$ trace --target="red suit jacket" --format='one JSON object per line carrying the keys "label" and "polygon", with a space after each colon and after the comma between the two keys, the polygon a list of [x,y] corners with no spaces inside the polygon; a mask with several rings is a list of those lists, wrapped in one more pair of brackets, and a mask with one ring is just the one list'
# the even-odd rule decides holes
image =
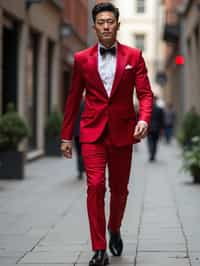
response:
{"label": "red suit jacket", "polygon": [[117,57],[116,72],[110,97],[108,97],[102,81],[98,71],[98,44],[75,54],[75,59],[70,91],[66,104],[64,118],[61,133],[61,139],[71,140],[73,136],[73,130],[84,88],[86,92],[85,101],[85,108],[82,114],[80,126],[80,141],[84,143],[91,143],[97,141],[101,135],[106,125],[108,124],[110,136],[113,144],[117,146],[122,146],[138,142],[133,136],[135,126],[137,122],[136,114],[133,103],[133,98],[134,86],[136,89],[137,96],[139,100],[139,113],[138,120],[144,120],[149,124],[152,110],[153,95],[151,90],[143,57],[138,49],[132,48],[118,43],[117,50]]}

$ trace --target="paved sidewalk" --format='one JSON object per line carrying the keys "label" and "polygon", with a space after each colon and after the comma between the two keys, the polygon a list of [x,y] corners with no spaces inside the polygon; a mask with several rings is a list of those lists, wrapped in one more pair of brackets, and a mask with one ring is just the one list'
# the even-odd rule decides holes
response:
{"label": "paved sidewalk", "polygon": [[[18,264],[24,266],[36,266],[87,265],[92,254],[90,246],[86,207],[86,193],[85,180],[79,181],[75,178],[76,172],[74,160],[66,160],[62,158],[46,158],[27,164],[26,179],[22,181],[0,181],[0,266],[12,266]],[[186,174],[180,171],[181,163],[178,149],[175,143],[171,146],[162,144],[159,150],[159,160],[155,163],[147,163],[146,143],[138,146],[138,152],[135,151],[131,177],[129,198],[122,230],[122,234],[124,241],[124,252],[121,258],[111,258],[111,265],[126,266],[134,265],[143,266],[195,266],[200,265],[200,186],[191,184],[191,178]],[[107,194],[107,213],[108,211],[108,192]]]}

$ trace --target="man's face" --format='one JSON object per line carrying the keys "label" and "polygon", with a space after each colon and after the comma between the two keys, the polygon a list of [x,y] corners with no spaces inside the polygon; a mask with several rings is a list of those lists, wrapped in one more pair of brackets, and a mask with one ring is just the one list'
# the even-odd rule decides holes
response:
{"label": "man's face", "polygon": [[96,33],[99,40],[102,44],[108,44],[112,45],[116,40],[117,30],[118,32],[119,26],[121,24],[119,24],[114,15],[113,12],[105,11],[97,14],[95,23],[93,27]]}

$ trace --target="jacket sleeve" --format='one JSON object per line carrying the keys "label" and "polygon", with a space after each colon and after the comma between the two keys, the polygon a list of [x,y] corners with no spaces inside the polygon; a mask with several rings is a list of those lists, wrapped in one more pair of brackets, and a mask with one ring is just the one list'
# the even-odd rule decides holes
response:
{"label": "jacket sleeve", "polygon": [[149,124],[150,122],[152,110],[153,102],[153,95],[148,77],[147,72],[147,70],[141,51],[139,57],[136,67],[136,78],[135,83],[136,91],[139,102],[139,116],[138,120],[142,120],[148,123]]}
{"label": "jacket sleeve", "polygon": [[84,88],[84,83],[83,78],[81,73],[80,64],[76,54],[75,53],[74,59],[74,63],[71,82],[69,94],[66,101],[64,115],[61,132],[61,139],[63,139],[72,140],[73,136],[73,133],[76,120],[79,110],[82,97],[82,95]]}

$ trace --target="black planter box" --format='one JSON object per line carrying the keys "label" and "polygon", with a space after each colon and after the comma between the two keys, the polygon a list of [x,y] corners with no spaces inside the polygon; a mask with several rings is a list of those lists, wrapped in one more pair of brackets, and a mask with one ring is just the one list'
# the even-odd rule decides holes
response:
{"label": "black planter box", "polygon": [[200,181],[200,169],[197,165],[197,167],[192,167],[191,171],[191,175],[192,173],[194,183],[198,183],[199,185]]}
{"label": "black planter box", "polygon": [[25,157],[24,152],[14,151],[8,151],[4,152],[0,152],[0,178],[7,178],[20,179],[24,179],[24,167]]}
{"label": "black planter box", "polygon": [[58,137],[47,137],[45,140],[45,154],[48,156],[60,156],[62,155],[60,149],[60,138]]}

